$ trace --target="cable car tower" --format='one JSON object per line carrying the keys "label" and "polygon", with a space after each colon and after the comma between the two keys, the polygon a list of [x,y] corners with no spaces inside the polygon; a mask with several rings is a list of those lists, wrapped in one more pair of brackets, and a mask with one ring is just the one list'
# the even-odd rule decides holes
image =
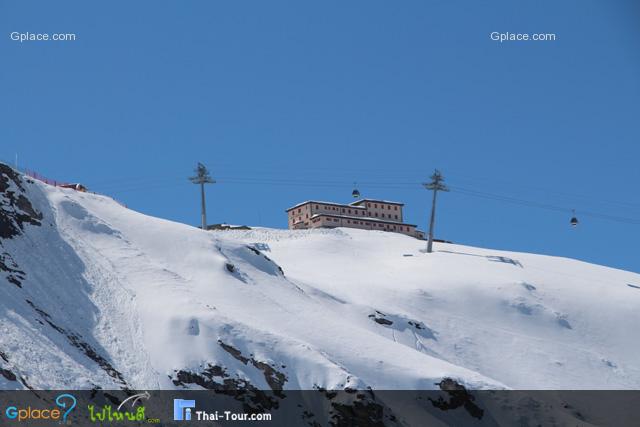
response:
{"label": "cable car tower", "polygon": [[434,233],[434,229],[436,209],[436,200],[438,191],[446,192],[450,191],[448,187],[444,184],[444,178],[440,172],[436,169],[431,177],[431,182],[422,184],[428,190],[433,191],[432,207],[429,225],[428,238],[427,249],[427,253],[432,253]]}
{"label": "cable car tower", "polygon": [[198,162],[197,167],[195,170],[197,176],[190,177],[189,179],[192,183],[196,184],[200,184],[201,194],[201,226],[202,230],[207,230],[206,211],[205,193],[204,186],[206,184],[212,184],[216,182],[210,175],[208,170],[202,163]]}

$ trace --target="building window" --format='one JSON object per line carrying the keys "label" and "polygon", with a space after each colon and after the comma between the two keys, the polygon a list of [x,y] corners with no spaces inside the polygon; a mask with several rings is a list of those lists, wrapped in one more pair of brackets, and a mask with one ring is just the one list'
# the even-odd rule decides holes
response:
{"label": "building window", "polygon": [[319,209],[319,205],[316,205],[316,209]]}
{"label": "building window", "polygon": [[396,206],[394,207],[397,212],[398,208],[398,207]]}
{"label": "building window", "polygon": [[395,215],[395,219],[398,219],[398,215]]}
{"label": "building window", "polygon": [[374,208],[377,208],[377,204],[374,204]]}
{"label": "building window", "polygon": [[348,213],[351,214],[352,213],[350,208],[349,210],[348,208]]}

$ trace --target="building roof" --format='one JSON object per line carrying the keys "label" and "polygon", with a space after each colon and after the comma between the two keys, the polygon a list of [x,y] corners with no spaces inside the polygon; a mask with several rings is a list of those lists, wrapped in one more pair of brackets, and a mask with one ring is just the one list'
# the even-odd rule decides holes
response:
{"label": "building roof", "polygon": [[311,216],[310,219],[322,216],[337,218],[371,222],[384,223],[396,225],[413,227],[417,227],[417,225],[402,222],[386,220],[378,218],[368,217],[362,217],[345,215],[324,213],[319,213]]}
{"label": "building roof", "polygon": [[365,206],[360,206],[361,204],[366,202],[388,204],[400,206],[404,206],[404,203],[397,202],[377,199],[361,199],[348,204],[343,204],[339,203],[322,201],[312,200],[308,200],[297,204],[285,210],[287,212],[307,204],[321,204],[340,207],[351,208],[365,208]]}
{"label": "building roof", "polygon": [[350,203],[350,206],[356,206],[359,204],[366,202],[378,203],[389,204],[393,205],[404,206],[404,203],[395,202],[393,201],[389,201],[377,199],[362,199],[354,202]]}
{"label": "building roof", "polygon": [[342,204],[333,202],[329,202],[312,200],[307,200],[307,201],[300,203],[297,204],[285,210],[288,212],[292,210],[307,204],[321,204],[334,206],[346,208],[366,208],[363,206],[354,206],[350,204]]}

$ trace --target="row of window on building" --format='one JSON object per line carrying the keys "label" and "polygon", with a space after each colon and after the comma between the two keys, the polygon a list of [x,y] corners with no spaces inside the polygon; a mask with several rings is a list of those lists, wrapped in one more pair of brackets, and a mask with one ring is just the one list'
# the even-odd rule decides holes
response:
{"label": "row of window on building", "polygon": [[[336,211],[339,209],[335,206],[329,206],[323,205],[322,207],[330,210],[334,210]],[[390,205],[386,205],[387,210],[392,210],[392,206]],[[394,204],[393,209],[393,210],[397,211],[399,206],[395,205]],[[367,203],[367,208],[371,208],[372,203]],[[380,209],[385,209],[385,205],[380,204]],[[343,213],[345,212],[345,208],[340,208],[341,212]],[[373,208],[377,209],[378,205],[374,203]],[[320,209],[320,206],[316,204],[315,207],[316,209]],[[355,209],[355,208],[352,210],[357,211],[361,211],[361,209]],[[348,209],[348,213],[351,213],[351,209]],[[300,208],[299,211],[300,213]]]}
{"label": "row of window on building", "polygon": [[[364,210],[354,209],[347,209],[345,213],[345,208],[341,208],[340,211],[341,213],[356,214],[356,215],[360,214],[364,216],[365,212]],[[398,220],[399,219],[397,214],[387,214],[381,213],[379,217],[378,212],[374,212],[374,216],[377,217],[392,219]],[[338,211],[338,208],[334,206],[323,206],[324,209]],[[291,211],[291,216],[295,216],[295,211]],[[298,208],[298,214],[302,213],[301,212],[301,208]],[[320,209],[319,205],[315,205],[316,209]],[[398,210],[398,206],[394,206],[396,211]],[[309,218],[309,214],[306,214],[305,218]],[[387,207],[391,210],[391,205]],[[374,204],[374,208],[378,206]],[[299,217],[300,221],[303,217]],[[383,207],[383,205],[380,206]]]}
{"label": "row of window on building", "polygon": [[[383,228],[385,229],[385,224],[381,223],[373,223],[365,221],[346,220],[347,224],[360,225]],[[390,229],[396,231],[404,231],[405,227],[407,232],[411,231],[409,226],[404,227],[402,226],[390,225],[386,225]],[[340,220],[335,218],[327,218],[327,222],[334,222],[339,223]],[[321,221],[321,218],[315,218],[311,221],[314,223]]]}

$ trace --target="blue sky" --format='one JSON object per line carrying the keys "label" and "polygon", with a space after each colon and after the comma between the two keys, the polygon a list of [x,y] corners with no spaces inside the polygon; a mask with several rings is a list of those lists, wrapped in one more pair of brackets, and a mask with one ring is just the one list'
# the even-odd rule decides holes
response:
{"label": "blue sky", "polygon": [[[199,221],[198,188],[187,181],[197,161],[205,163],[220,182],[208,188],[209,221],[286,227],[285,208],[306,199],[349,201],[354,181],[364,196],[405,201],[407,220],[425,228],[431,195],[419,186],[438,167],[452,187],[481,193],[453,191],[440,197],[436,236],[465,244],[566,256],[640,272],[637,243],[640,232],[639,151],[640,118],[640,6],[634,1],[569,0],[565,1],[391,1],[315,2],[243,1],[29,2],[1,0],[0,5],[0,95],[0,158],[12,161],[17,151],[20,164],[57,180],[80,181],[145,213],[193,224]],[[496,43],[488,37],[491,32],[556,33],[557,41]],[[75,42],[15,42],[8,36],[11,32],[76,33]],[[574,208],[582,223],[574,230],[567,224]],[[528,203],[553,206],[542,209]]]}

